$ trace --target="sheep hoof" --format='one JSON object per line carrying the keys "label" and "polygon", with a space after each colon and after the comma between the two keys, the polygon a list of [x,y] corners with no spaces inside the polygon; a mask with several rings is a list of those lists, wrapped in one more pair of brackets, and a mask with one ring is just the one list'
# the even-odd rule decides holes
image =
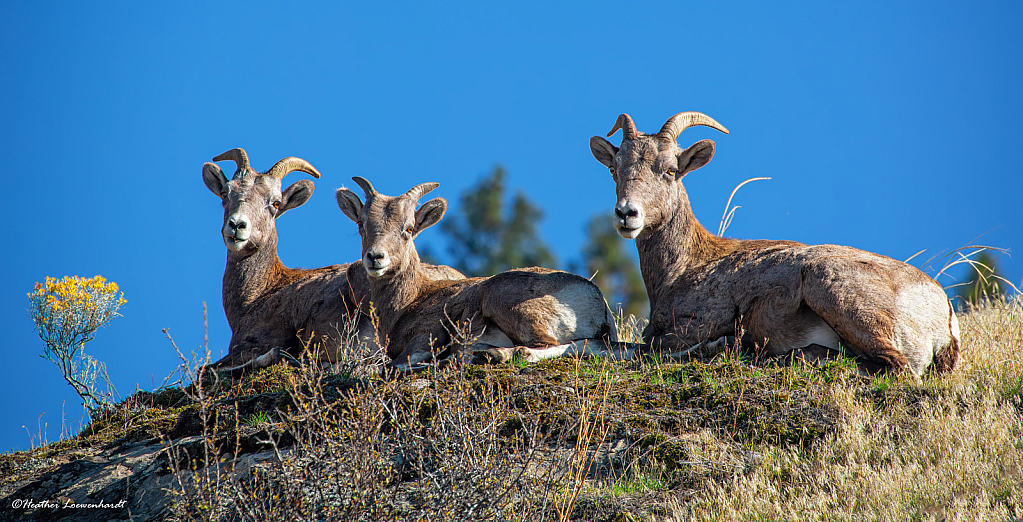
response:
{"label": "sheep hoof", "polygon": [[471,364],[502,364],[510,362],[513,358],[516,352],[514,347],[498,347],[486,344],[480,343],[475,345],[472,350],[473,359]]}
{"label": "sheep hoof", "polygon": [[273,348],[277,352],[276,357],[277,361],[283,360],[293,367],[299,367],[301,362],[286,350],[279,347]]}

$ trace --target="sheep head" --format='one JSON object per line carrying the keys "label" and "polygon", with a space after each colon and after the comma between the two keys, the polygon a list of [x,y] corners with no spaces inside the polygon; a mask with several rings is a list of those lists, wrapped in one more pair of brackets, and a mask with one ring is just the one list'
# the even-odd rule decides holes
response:
{"label": "sheep head", "polygon": [[437,223],[447,210],[447,201],[441,197],[430,200],[417,209],[418,201],[422,196],[438,187],[439,183],[432,182],[419,184],[401,196],[393,197],[378,193],[369,181],[360,177],[352,177],[363,190],[367,199],[364,204],[357,194],[346,188],[338,189],[336,193],[337,202],[343,213],[358,225],[363,247],[362,258],[365,269],[371,278],[391,278],[408,270],[420,262],[413,240],[422,231]]}
{"label": "sheep head", "polygon": [[230,251],[252,254],[276,236],[275,220],[288,210],[303,205],[313,193],[314,185],[311,180],[299,180],[282,192],[282,178],[290,172],[301,171],[319,179],[320,173],[304,159],[290,157],[280,160],[265,173],[258,173],[251,168],[246,152],[238,147],[215,157],[213,161],[233,160],[238,167],[230,181],[216,163],[206,162],[203,167],[203,179],[208,189],[221,198],[224,209],[224,219],[221,231],[225,245]]}
{"label": "sheep head", "polygon": [[655,230],[664,223],[678,205],[683,204],[684,192],[680,181],[686,174],[707,164],[714,154],[715,146],[713,140],[702,140],[685,149],[678,146],[677,139],[680,133],[688,127],[699,125],[709,126],[727,134],[728,130],[710,117],[698,112],[681,112],[670,118],[656,134],[650,135],[637,131],[631,116],[622,113],[607,136],[611,136],[621,128],[624,137],[619,148],[602,137],[595,136],[590,139],[590,149],[595,158],[609,169],[616,183],[617,201],[614,211],[614,224],[620,235],[633,240],[645,231]]}

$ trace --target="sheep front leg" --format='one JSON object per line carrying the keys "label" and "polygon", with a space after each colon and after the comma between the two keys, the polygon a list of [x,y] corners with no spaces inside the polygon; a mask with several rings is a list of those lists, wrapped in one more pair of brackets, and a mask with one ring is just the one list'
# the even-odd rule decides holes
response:
{"label": "sheep front leg", "polygon": [[560,357],[588,357],[607,358],[617,360],[632,360],[643,345],[634,343],[614,342],[607,342],[596,339],[583,339],[559,345],[533,348],[524,346],[504,347],[497,347],[489,345],[478,344],[474,346],[473,354],[480,358],[480,362],[499,363],[507,363],[516,357],[526,362],[537,362],[542,360]]}
{"label": "sheep front leg", "polygon": [[386,365],[387,368],[398,370],[399,372],[406,373],[414,371],[424,363],[435,359],[436,355],[433,350],[433,339],[431,335],[427,334],[422,334],[415,337],[407,344],[399,355]]}
{"label": "sheep front leg", "polygon": [[675,334],[670,334],[652,338],[643,351],[644,356],[656,358],[664,358],[676,360],[697,356],[709,357],[720,353],[726,349],[728,344],[728,336],[723,336],[713,340],[704,340],[690,344],[683,342]]}

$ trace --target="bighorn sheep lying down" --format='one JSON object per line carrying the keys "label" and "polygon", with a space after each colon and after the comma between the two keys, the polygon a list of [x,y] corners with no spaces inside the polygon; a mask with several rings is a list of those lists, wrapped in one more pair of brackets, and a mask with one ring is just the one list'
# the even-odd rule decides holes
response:
{"label": "bighorn sheep lying down", "polygon": [[676,350],[734,335],[741,328],[743,345],[777,355],[805,349],[820,353],[820,346],[857,355],[864,369],[905,371],[919,377],[928,367],[940,373],[953,370],[960,350],[957,318],[939,283],[906,263],[846,246],[828,245],[810,246],[791,241],[727,239],[710,234],[695,218],[681,178],[711,161],[715,148],[713,140],[702,140],[684,150],[675,142],[683,129],[702,124],[726,133],[726,128],[700,112],[682,112],[670,118],[656,135],[640,133],[629,115],[621,114],[608,136],[622,128],[623,138],[619,148],[598,135],[589,139],[593,156],[610,170],[616,184],[615,226],[622,237],[635,240],[650,304],[650,320],[643,337],[652,350]]}
{"label": "bighorn sheep lying down", "polygon": [[437,187],[439,183],[422,183],[397,198],[379,194],[366,179],[354,177],[367,196],[365,204],[354,192],[343,187],[335,193],[342,212],[358,224],[363,246],[363,265],[370,278],[371,300],[379,316],[378,334],[388,341],[387,353],[393,360],[389,366],[407,371],[437,356],[441,358],[451,355],[452,333],[462,328],[491,359],[506,360],[513,354],[532,360],[571,354],[606,355],[605,338],[613,342],[617,337],[614,321],[599,289],[585,278],[564,272],[541,268],[510,270],[493,276],[455,281],[434,281],[426,277],[413,241],[417,235],[440,220],[448,207],[444,198],[433,199],[416,208],[420,198]]}
{"label": "bighorn sheep lying down", "polygon": [[[360,262],[309,269],[286,268],[278,258],[275,220],[289,210],[305,203],[313,193],[314,185],[311,180],[300,180],[282,191],[282,178],[290,172],[299,171],[320,178],[320,173],[305,160],[293,157],[282,159],[264,173],[254,172],[244,149],[236,148],[215,157],[214,161],[233,160],[238,167],[230,181],[214,162],[203,165],[203,178],[207,187],[222,199],[224,211],[221,233],[228,250],[222,292],[224,310],[233,333],[228,355],[215,363],[213,367],[238,373],[267,366],[279,360],[282,350],[296,357],[313,341],[330,340],[322,344],[321,360],[336,362],[336,349],[345,325],[356,314],[357,333],[362,340],[373,339],[373,327],[368,317],[359,310],[368,301],[369,281]],[[460,279],[465,277],[453,268],[428,266],[424,269],[433,277]]]}

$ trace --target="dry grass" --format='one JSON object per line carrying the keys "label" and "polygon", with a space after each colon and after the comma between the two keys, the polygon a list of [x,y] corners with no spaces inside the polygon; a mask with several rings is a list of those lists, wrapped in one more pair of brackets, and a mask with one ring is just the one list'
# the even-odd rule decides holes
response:
{"label": "dry grass", "polygon": [[[192,384],[130,396],[106,421],[92,425],[76,438],[35,451],[55,453],[88,445],[161,437],[173,451],[167,463],[177,486],[176,521],[317,520],[512,520],[677,521],[776,520],[1021,520],[1023,510],[1023,298],[1010,302],[990,302],[960,315],[963,355],[956,372],[919,381],[861,376],[849,361],[833,361],[820,366],[792,366],[749,360],[732,349],[708,362],[553,360],[533,364],[449,367],[395,380],[381,379],[375,355],[354,344],[344,347],[343,363],[330,369],[304,360],[297,366],[279,365],[232,382],[185,371]],[[22,477],[32,473],[18,454],[0,460],[0,468]],[[622,338],[638,339],[643,321],[618,317]]]}
{"label": "dry grass", "polygon": [[1023,426],[1021,400],[1023,377],[1023,300],[1011,302],[990,302],[962,315],[963,350],[960,367],[953,373],[921,383],[898,381],[887,383],[869,382],[864,386],[844,386],[827,388],[828,401],[837,407],[841,417],[836,432],[816,443],[807,451],[790,447],[758,446],[759,464],[751,473],[737,474],[724,481],[708,481],[696,495],[671,499],[669,520],[1018,520],[1023,518]]}
{"label": "dry grass", "polygon": [[[920,382],[886,377],[864,378],[846,361],[812,368],[754,364],[732,352],[709,362],[669,363],[557,360],[531,365],[455,368],[394,382],[366,380],[339,394],[335,377],[308,366],[290,373],[290,408],[277,412],[275,429],[295,439],[276,461],[242,476],[218,474],[182,490],[182,520],[338,519],[369,520],[917,520],[1017,520],[1023,516],[1023,300],[988,303],[961,315],[963,353],[957,371]],[[643,322],[620,316],[622,337],[638,337]]]}
{"label": "dry grass", "polygon": [[[545,447],[546,436],[516,416],[501,373],[450,368],[399,381],[360,377],[369,371],[351,362],[373,360],[359,349],[352,349],[342,364],[328,370],[304,358],[295,369],[282,364],[246,378],[228,390],[220,389],[221,383],[207,382],[216,393],[204,392],[202,386],[189,387],[192,400],[204,411],[224,410],[219,419],[235,417],[235,427],[208,418],[203,424],[199,458],[175,459],[178,484],[177,520],[445,520],[514,519],[521,513],[553,511],[555,475],[568,473],[565,469],[536,466],[537,448]],[[271,390],[273,410],[255,441],[262,448],[244,448],[240,438],[238,398],[233,395],[237,389]],[[272,450],[272,455],[255,464],[239,458],[243,453]],[[520,433],[522,437],[506,437],[509,432]],[[233,409],[225,403],[236,401]]]}

